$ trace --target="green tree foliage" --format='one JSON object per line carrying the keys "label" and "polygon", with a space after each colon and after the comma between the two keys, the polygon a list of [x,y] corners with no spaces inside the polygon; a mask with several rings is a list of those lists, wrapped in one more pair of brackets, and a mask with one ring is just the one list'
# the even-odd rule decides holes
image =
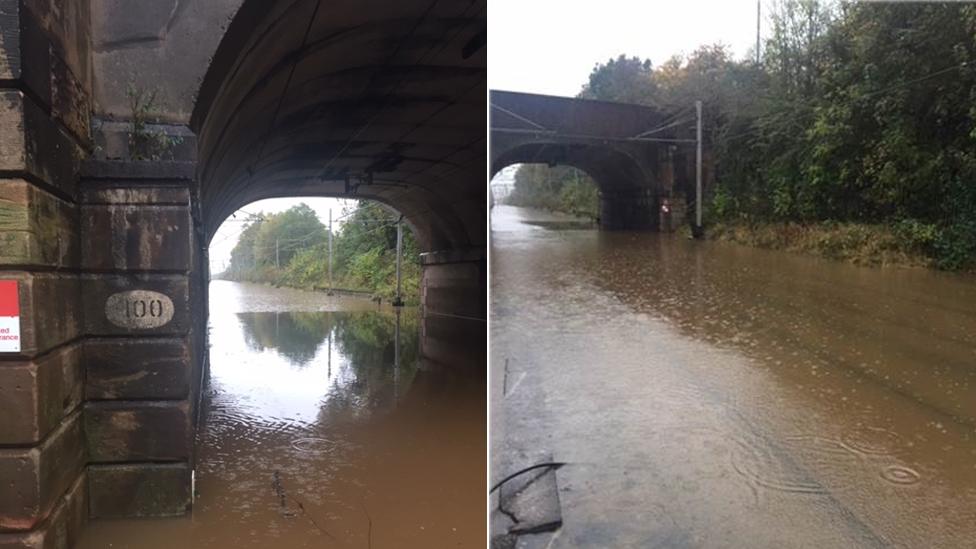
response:
{"label": "green tree foliage", "polygon": [[245,272],[255,269],[258,265],[255,250],[257,238],[264,222],[264,217],[259,215],[253,220],[247,223],[239,238],[237,243],[231,252],[231,264],[228,270],[228,274],[241,280]]}
{"label": "green tree foliage", "polygon": [[[807,0],[781,0],[773,6],[760,65],[754,59],[734,60],[722,46],[704,46],[686,57],[675,57],[654,68],[649,61],[620,56],[594,68],[580,97],[646,104],[676,113],[690,112],[695,100],[704,101],[705,147],[711,154],[716,184],[706,190],[708,219],[739,223],[865,224],[881,228],[895,236],[899,246],[927,255],[937,266],[953,269],[971,265],[976,255],[976,6],[965,3],[838,3]],[[533,182],[520,190],[517,175],[515,193],[525,201],[553,207],[562,185],[540,183],[539,168],[523,168],[518,174]]]}
{"label": "green tree foliage", "polygon": [[[333,279],[329,280],[328,257],[328,229],[318,220],[314,211],[303,203],[282,213],[259,216],[245,227],[231,255],[231,264],[226,273],[227,279],[270,283],[303,288],[321,288],[332,287],[366,291],[389,300],[396,294],[395,262],[396,256],[396,214],[379,204],[363,201],[346,214],[333,242]],[[419,303],[420,266],[418,246],[406,223],[404,227],[402,272],[402,295],[407,303]]]}
{"label": "green tree foliage", "polygon": [[556,166],[551,168],[544,164],[523,164],[516,172],[513,193],[506,199],[509,204],[561,211],[581,216],[594,218],[598,215],[599,205],[599,197],[596,185],[586,173],[569,166]]}
{"label": "green tree foliage", "polygon": [[652,104],[656,99],[656,84],[653,78],[653,70],[650,60],[642,60],[636,57],[627,57],[621,54],[618,58],[608,60],[607,64],[599,64],[592,70],[587,83],[579,94],[581,98],[640,104]]}
{"label": "green tree foliage", "polygon": [[[341,266],[339,274],[346,283],[353,287],[367,288],[376,295],[388,299],[393,299],[396,290],[395,267],[397,232],[395,222],[397,215],[387,208],[375,202],[360,202],[343,225],[334,249],[337,265]],[[410,230],[404,225],[403,237],[402,288],[404,299],[412,303],[419,303],[420,273],[419,248]]]}
{"label": "green tree foliage", "polygon": [[254,255],[257,263],[267,265],[287,265],[295,254],[301,250],[313,247],[326,241],[328,237],[327,231],[313,210],[305,204],[300,204],[279,214],[270,216],[262,224],[254,243]]}
{"label": "green tree foliage", "polygon": [[[976,250],[976,157],[973,101],[976,96],[974,9],[972,5],[906,3],[845,5],[834,13],[815,10],[809,2],[783,4],[780,20],[814,20],[798,31],[786,23],[767,43],[767,52],[785,52],[769,60],[772,82],[767,94],[793,103],[785,114],[773,104],[760,113],[752,142],[781,169],[771,174],[774,216],[815,221],[831,220],[891,224],[905,244],[931,256],[941,268],[959,268],[970,262]],[[795,36],[804,32],[812,37],[803,42]]]}

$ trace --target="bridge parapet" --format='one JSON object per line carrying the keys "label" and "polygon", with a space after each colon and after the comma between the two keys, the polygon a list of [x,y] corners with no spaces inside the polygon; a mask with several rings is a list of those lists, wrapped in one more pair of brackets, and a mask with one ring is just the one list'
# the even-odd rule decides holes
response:
{"label": "bridge parapet", "polygon": [[530,130],[549,130],[561,135],[622,139],[636,136],[643,132],[656,128],[668,117],[668,113],[641,105],[545,95],[492,90],[490,96],[492,128],[508,128]]}

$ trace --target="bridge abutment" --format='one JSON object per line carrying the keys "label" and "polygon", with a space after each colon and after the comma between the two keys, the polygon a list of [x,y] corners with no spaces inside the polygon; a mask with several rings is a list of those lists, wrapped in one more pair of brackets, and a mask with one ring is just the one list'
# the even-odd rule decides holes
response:
{"label": "bridge abutment", "polygon": [[68,548],[78,537],[87,519],[87,452],[84,435],[84,383],[81,254],[78,184],[79,165],[92,149],[89,124],[91,93],[88,2],[84,1],[44,0],[0,0],[0,277],[13,292],[4,294],[4,316],[15,312],[20,317],[4,326],[4,350],[0,357],[0,548]]}
{"label": "bridge abutment", "polygon": [[445,365],[457,365],[465,367],[479,367],[486,362],[487,352],[485,333],[487,318],[487,254],[485,248],[465,251],[449,251],[425,253],[420,256],[423,270],[421,285],[422,319],[421,323],[420,352],[422,359]]}
{"label": "bridge abutment", "polygon": [[95,161],[87,163],[81,184],[82,302],[85,323],[84,364],[86,369],[84,427],[88,455],[89,511],[91,518],[183,515],[190,507],[195,408],[206,351],[204,344],[206,303],[201,286],[206,274],[193,213],[193,162],[153,162]]}
{"label": "bridge abutment", "polygon": [[650,231],[659,229],[659,199],[654,189],[636,189],[601,191],[600,196],[600,228],[608,230],[629,230]]}

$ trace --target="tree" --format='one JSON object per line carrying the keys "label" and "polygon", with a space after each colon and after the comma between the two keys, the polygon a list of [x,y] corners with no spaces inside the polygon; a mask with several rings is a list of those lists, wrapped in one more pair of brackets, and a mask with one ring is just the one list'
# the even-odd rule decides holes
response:
{"label": "tree", "polygon": [[[695,100],[704,101],[705,143],[714,163],[715,187],[705,191],[710,218],[737,222],[866,223],[890,227],[904,247],[920,250],[942,267],[958,269],[976,257],[976,5],[961,3],[851,3],[781,0],[773,8],[762,63],[733,59],[722,46],[702,46],[687,57],[673,56],[655,69],[648,60],[623,55],[594,67],[579,97],[649,105],[677,115],[676,120],[688,119]],[[515,204],[561,208],[560,194],[570,179],[566,172],[524,165],[516,175]]]}
{"label": "tree", "polygon": [[254,243],[254,253],[256,261],[262,264],[283,266],[288,264],[293,256],[301,249],[311,248],[327,240],[328,236],[327,230],[310,207],[302,203],[283,212],[268,217],[259,230]]}
{"label": "tree", "polygon": [[599,195],[596,183],[583,171],[570,166],[561,165],[552,167],[542,164],[522,164],[516,172],[513,192],[508,199],[509,204],[562,211],[582,216],[595,218],[598,214],[599,206]]}
{"label": "tree", "polygon": [[[328,231],[318,220],[314,211],[304,203],[281,213],[261,216],[246,226],[232,252],[228,279],[266,282],[304,288],[330,286],[328,263]],[[369,291],[390,300],[395,295],[396,223],[399,215],[379,203],[362,201],[349,211],[333,241],[333,281],[336,287]],[[420,264],[418,244],[405,223],[403,241],[402,284],[404,298],[409,303],[419,303]],[[278,263],[276,268],[276,242]]]}
{"label": "tree", "polygon": [[257,263],[254,253],[254,249],[258,234],[264,221],[264,215],[259,213],[255,218],[247,223],[231,253],[231,262],[228,270],[232,279],[241,279],[243,273],[253,268]]}
{"label": "tree", "polygon": [[653,68],[650,60],[642,60],[636,57],[627,57],[622,54],[618,58],[608,60],[607,64],[598,64],[592,70],[587,83],[579,94],[579,98],[649,105],[655,105],[656,91],[653,79]]}

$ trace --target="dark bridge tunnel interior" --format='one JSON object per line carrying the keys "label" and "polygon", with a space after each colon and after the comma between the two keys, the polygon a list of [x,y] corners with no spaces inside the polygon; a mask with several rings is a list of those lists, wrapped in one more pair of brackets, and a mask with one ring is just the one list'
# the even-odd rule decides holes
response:
{"label": "dark bridge tunnel interior", "polygon": [[662,184],[653,167],[639,162],[629,153],[612,147],[595,144],[580,144],[552,143],[539,141],[522,144],[506,150],[494,157],[491,168],[492,177],[506,167],[514,164],[537,163],[570,166],[581,170],[591,177],[598,187],[600,196],[600,226],[605,229],[658,230],[657,213]]}
{"label": "dark bridge tunnel interior", "polygon": [[326,196],[371,199],[385,203],[405,215],[424,251],[483,249],[485,238],[484,213],[486,56],[484,43],[486,1],[436,2],[405,0],[391,6],[388,2],[301,0],[290,2],[246,1],[232,21],[203,82],[190,125],[199,137],[198,173],[203,221],[210,237],[224,218],[241,206],[259,199],[286,196]]}
{"label": "dark bridge tunnel interior", "polygon": [[593,178],[602,192],[610,192],[623,191],[636,186],[649,178],[654,179],[654,175],[648,173],[627,153],[607,147],[584,144],[558,144],[537,142],[524,144],[505,151],[495,158],[492,167],[492,177],[507,166],[524,163],[543,163],[551,166],[560,165],[572,166],[585,172]]}

